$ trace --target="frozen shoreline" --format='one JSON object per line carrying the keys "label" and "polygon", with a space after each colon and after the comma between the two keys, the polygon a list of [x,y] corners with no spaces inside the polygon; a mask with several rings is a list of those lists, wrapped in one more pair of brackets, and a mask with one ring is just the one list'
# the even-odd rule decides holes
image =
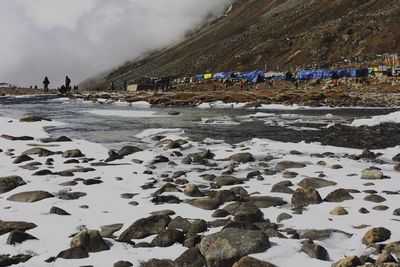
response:
{"label": "frozen shoreline", "polygon": [[[1,235],[2,253],[14,255],[22,253],[35,255],[22,266],[78,266],[82,265],[109,266],[120,260],[130,261],[136,266],[150,258],[175,259],[187,249],[179,243],[166,248],[136,248],[109,238],[105,239],[112,245],[110,250],[90,254],[88,259],[58,259],[53,263],[47,264],[43,261],[70,247],[70,235],[85,229],[95,229],[100,230],[101,226],[122,223],[124,227],[114,234],[118,236],[138,219],[150,216],[150,212],[168,209],[172,210],[183,218],[213,221],[212,210],[199,209],[186,203],[153,205],[152,194],[166,183],[162,180],[178,171],[184,171],[186,180],[197,185],[208,186],[209,182],[202,179],[200,168],[217,176],[234,166],[233,177],[246,178],[249,172],[259,170],[264,180],[251,179],[242,184],[250,194],[259,191],[260,195],[279,197],[290,204],[260,209],[271,222],[276,223],[277,216],[282,213],[293,214],[291,219],[279,222],[280,230],[290,227],[300,232],[306,229],[337,229],[354,235],[350,239],[340,235],[334,235],[323,241],[315,241],[328,250],[331,262],[316,260],[301,252],[301,240],[271,237],[272,247],[264,253],[252,255],[256,258],[270,262],[278,266],[327,266],[349,254],[362,255],[369,251],[360,241],[366,231],[372,227],[386,227],[393,234],[387,242],[400,240],[400,232],[396,231],[398,223],[392,213],[398,206],[399,195],[390,195],[382,192],[398,189],[400,174],[393,169],[392,158],[400,152],[400,146],[374,151],[382,154],[379,158],[382,162],[364,159],[350,160],[346,155],[361,154],[361,150],[302,143],[286,143],[257,139],[231,146],[217,140],[206,140],[202,142],[193,142],[189,140],[179,148],[165,149],[169,142],[159,143],[154,138],[160,134],[171,140],[187,139],[180,129],[151,129],[136,136],[144,141],[143,150],[112,162],[125,165],[93,166],[83,158],[95,158],[94,163],[106,159],[108,150],[104,146],[83,140],[55,143],[42,143],[39,139],[49,137],[42,127],[60,125],[56,122],[38,122],[24,123],[8,118],[0,118],[1,134],[13,136],[31,135],[35,140],[25,141],[11,141],[0,137],[0,168],[3,176],[17,175],[22,177],[27,184],[2,194],[0,200],[1,220],[34,222],[38,227],[27,232],[38,238],[15,246],[6,244],[8,234]],[[278,182],[289,181],[293,183],[293,191],[303,178],[318,176],[322,171],[326,178],[338,184],[321,188],[317,190],[323,199],[332,191],[340,188],[364,190],[374,189],[387,199],[383,204],[390,208],[384,211],[372,210],[379,204],[362,200],[368,194],[364,192],[352,194],[354,199],[339,203],[323,202],[317,205],[309,205],[300,216],[291,213],[291,194],[271,193],[272,186]],[[80,163],[66,164],[62,155],[52,155],[54,166],[45,165],[46,157],[31,156],[40,163],[39,170],[48,169],[54,172],[77,167],[94,167],[94,172],[76,173],[74,177],[65,177],[56,175],[32,176],[33,171],[18,168],[28,162],[13,164],[14,158],[9,152],[17,156],[27,149],[33,148],[32,143],[53,151],[64,151],[79,148],[85,156],[78,159]],[[33,203],[15,202],[6,199],[12,195],[33,190],[45,190],[56,196]],[[304,163],[306,167],[293,169],[298,175],[291,179],[282,178],[283,172],[266,175],[266,170],[273,170],[277,163],[285,160]],[[214,165],[191,165],[181,163],[182,158],[192,153],[196,153],[207,148],[216,156],[208,161]],[[365,185],[369,181],[360,179],[361,172],[371,166],[379,167],[391,179],[373,180],[374,186]],[[256,162],[236,163],[226,160],[230,155],[245,152],[254,155]],[[59,185],[73,180],[78,177],[84,179],[99,177],[103,183],[89,186],[78,182],[77,186],[65,186]],[[76,200],[64,200],[57,197],[59,192],[84,192],[88,195]],[[344,206],[350,214],[342,216],[333,216],[328,213],[338,205]],[[48,213],[54,205],[69,212],[72,216],[60,216]],[[178,164],[154,163],[154,158],[161,155]],[[140,187],[154,178],[157,182],[154,189],[144,190]],[[162,195],[173,195],[181,199],[195,199],[178,192],[170,192]],[[120,197],[123,193],[139,194],[129,200]],[[215,228],[209,227],[205,235],[220,231],[221,227]],[[361,215],[358,211],[363,206],[371,212]],[[364,229],[353,229],[361,224],[370,225]],[[172,151],[180,151],[184,156],[172,155]],[[316,156],[326,152],[333,152],[321,158]],[[128,203],[133,200],[137,202],[137,207]],[[135,158],[141,160],[141,164],[132,162]],[[296,149],[303,154],[289,153]],[[343,167],[339,169],[331,167],[339,164]],[[227,190],[237,185],[221,187]],[[150,242],[154,235],[144,239]],[[327,165],[318,164],[322,159]]]}

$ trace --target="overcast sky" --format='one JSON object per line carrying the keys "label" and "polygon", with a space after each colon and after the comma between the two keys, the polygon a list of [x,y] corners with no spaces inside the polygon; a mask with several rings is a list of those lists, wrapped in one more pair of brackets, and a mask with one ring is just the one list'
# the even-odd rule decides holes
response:
{"label": "overcast sky", "polygon": [[124,63],[128,60],[133,59],[150,50],[166,46],[181,39],[187,31],[199,25],[209,13],[221,13],[231,0],[0,0],[0,82],[8,82],[20,85],[37,85],[42,86],[43,76],[48,76],[53,87],[58,87],[66,75],[70,75],[73,85],[88,77]]}

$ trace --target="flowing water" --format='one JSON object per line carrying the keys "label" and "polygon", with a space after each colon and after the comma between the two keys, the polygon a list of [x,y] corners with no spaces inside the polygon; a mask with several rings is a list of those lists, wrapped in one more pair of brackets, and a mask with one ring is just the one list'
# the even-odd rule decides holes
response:
{"label": "flowing water", "polygon": [[[400,131],[398,125],[393,125],[381,127],[363,127],[357,128],[345,126],[355,119],[387,114],[400,110],[399,108],[339,108],[335,109],[323,108],[309,109],[305,108],[295,109],[291,107],[285,108],[246,109],[228,108],[221,108],[203,109],[195,107],[175,107],[171,108],[121,105],[106,103],[91,103],[78,100],[70,100],[56,96],[46,96],[41,95],[25,97],[0,97],[0,115],[10,117],[17,118],[25,114],[34,114],[65,123],[65,125],[46,129],[50,134],[56,136],[65,135],[71,138],[82,139],[105,144],[110,144],[124,142],[136,143],[140,141],[135,136],[144,130],[152,128],[179,128],[185,131],[187,136],[194,140],[201,140],[208,138],[223,140],[229,143],[235,143],[255,138],[263,138],[287,142],[314,141],[326,144],[354,147],[372,146],[378,148],[400,144]],[[172,110],[181,113],[176,116],[168,115]],[[113,113],[113,116],[105,115]],[[26,135],[30,133],[20,133]]]}

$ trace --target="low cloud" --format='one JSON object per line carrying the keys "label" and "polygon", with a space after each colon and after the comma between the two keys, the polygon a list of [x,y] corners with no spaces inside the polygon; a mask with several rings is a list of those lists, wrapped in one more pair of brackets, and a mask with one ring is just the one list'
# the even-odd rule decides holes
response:
{"label": "low cloud", "polygon": [[44,76],[48,76],[51,82],[51,86],[60,86],[66,74],[70,76],[75,84],[91,76],[119,65],[128,60],[134,59],[146,52],[166,46],[183,38],[186,32],[200,25],[203,20],[211,14],[221,14],[232,0],[76,0],[2,0],[0,11],[0,82],[4,81],[27,86],[36,84],[40,86]]}

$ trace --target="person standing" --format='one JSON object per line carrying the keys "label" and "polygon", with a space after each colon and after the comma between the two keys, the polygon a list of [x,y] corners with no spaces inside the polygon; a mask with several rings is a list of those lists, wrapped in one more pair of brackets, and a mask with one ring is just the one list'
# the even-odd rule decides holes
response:
{"label": "person standing", "polygon": [[71,79],[67,76],[66,75],[65,82],[65,86],[67,93],[69,93],[71,88],[70,86],[71,82]]}
{"label": "person standing", "polygon": [[43,84],[44,86],[44,93],[48,93],[49,90],[48,87],[50,83],[50,82],[47,76],[44,78]]}

